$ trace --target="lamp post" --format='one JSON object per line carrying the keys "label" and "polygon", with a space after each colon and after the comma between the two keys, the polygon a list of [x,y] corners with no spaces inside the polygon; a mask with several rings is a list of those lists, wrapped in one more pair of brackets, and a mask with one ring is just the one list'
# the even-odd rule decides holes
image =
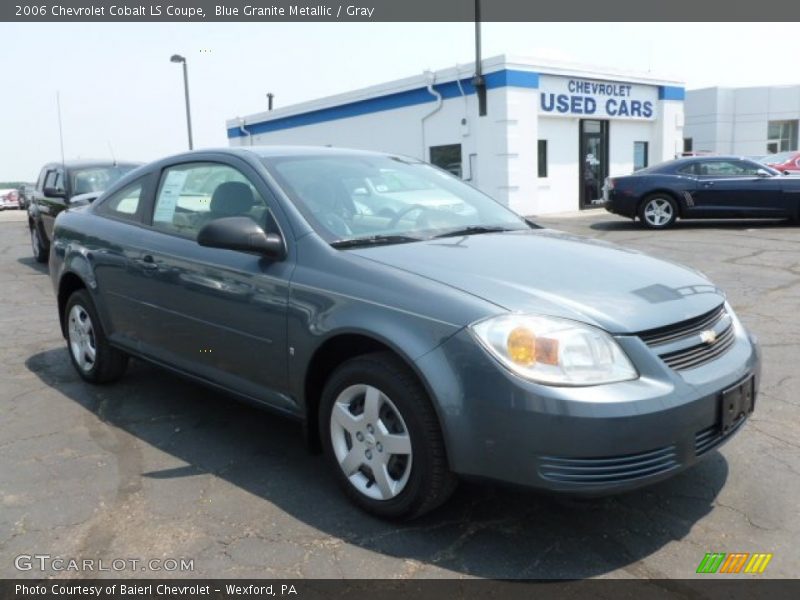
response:
{"label": "lamp post", "polygon": [[185,94],[186,113],[188,137],[189,149],[193,149],[192,129],[191,122],[190,107],[189,92],[188,79],[187,62],[185,57],[176,54],[171,56],[170,61],[174,63],[182,63],[183,71]]}

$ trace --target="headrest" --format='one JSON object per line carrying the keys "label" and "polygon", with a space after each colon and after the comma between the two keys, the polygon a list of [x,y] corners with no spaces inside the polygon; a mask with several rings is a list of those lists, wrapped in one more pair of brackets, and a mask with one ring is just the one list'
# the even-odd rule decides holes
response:
{"label": "headrest", "polygon": [[255,201],[251,187],[246,183],[233,181],[220,184],[214,191],[210,203],[210,212],[220,216],[231,216],[242,215],[250,210],[255,203]]}

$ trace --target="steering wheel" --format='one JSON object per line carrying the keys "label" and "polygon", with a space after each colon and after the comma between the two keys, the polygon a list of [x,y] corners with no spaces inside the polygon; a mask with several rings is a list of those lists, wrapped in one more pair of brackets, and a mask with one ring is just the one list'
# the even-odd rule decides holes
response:
{"label": "steering wheel", "polygon": [[[420,204],[413,204],[404,209],[400,211],[392,218],[390,222],[387,226],[387,229],[392,229],[397,226],[401,219],[411,212],[416,210],[427,211],[432,210]],[[419,223],[420,218],[418,216],[417,222]]]}
{"label": "steering wheel", "polygon": [[334,212],[329,211],[315,216],[332,232],[337,235],[342,237],[352,235],[352,231],[345,219]]}

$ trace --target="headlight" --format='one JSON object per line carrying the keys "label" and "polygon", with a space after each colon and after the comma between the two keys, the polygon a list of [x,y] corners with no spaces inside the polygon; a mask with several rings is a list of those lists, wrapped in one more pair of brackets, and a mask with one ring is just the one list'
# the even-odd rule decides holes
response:
{"label": "headlight", "polygon": [[528,315],[504,315],[477,322],[470,327],[478,339],[499,361],[516,374],[536,382],[553,385],[580,386],[602,384],[637,379],[638,373],[617,343],[610,335],[601,329],[574,321],[552,317]]}

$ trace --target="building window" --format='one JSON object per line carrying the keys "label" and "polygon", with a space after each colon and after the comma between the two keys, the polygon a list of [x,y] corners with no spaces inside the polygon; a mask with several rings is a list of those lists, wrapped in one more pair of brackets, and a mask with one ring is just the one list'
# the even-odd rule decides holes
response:
{"label": "building window", "polygon": [[450,172],[458,177],[462,177],[462,163],[461,144],[450,144],[430,147],[430,163]]}
{"label": "building window", "polygon": [[691,152],[693,149],[693,138],[689,137],[685,138],[683,138],[683,152]]}
{"label": "building window", "polygon": [[634,141],[634,172],[648,166],[648,142],[642,141]]}
{"label": "building window", "polygon": [[538,178],[548,178],[548,168],[547,145],[547,140],[543,140],[539,139],[538,142],[537,155],[538,153]]}
{"label": "building window", "polygon": [[798,121],[769,121],[768,126],[768,132],[767,153],[773,153],[798,150]]}

